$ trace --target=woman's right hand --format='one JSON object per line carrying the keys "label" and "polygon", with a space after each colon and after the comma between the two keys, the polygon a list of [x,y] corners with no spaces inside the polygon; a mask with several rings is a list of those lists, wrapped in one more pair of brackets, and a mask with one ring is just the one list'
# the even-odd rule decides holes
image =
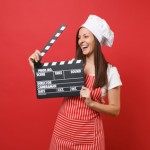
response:
{"label": "woman's right hand", "polygon": [[29,61],[30,66],[32,69],[33,72],[34,70],[34,61],[37,62],[39,61],[40,51],[39,50],[35,50],[35,51],[32,55],[31,53],[31,57],[30,55],[28,59]]}

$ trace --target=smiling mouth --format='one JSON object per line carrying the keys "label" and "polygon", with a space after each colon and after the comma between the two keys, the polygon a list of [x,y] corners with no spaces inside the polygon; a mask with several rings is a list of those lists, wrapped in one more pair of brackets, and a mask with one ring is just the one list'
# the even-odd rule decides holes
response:
{"label": "smiling mouth", "polygon": [[82,46],[81,49],[84,50],[88,48],[88,46]]}

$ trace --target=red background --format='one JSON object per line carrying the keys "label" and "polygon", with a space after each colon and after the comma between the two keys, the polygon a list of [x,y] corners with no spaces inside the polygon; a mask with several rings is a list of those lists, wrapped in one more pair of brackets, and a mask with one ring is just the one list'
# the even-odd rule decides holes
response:
{"label": "red background", "polygon": [[0,49],[1,54],[0,89],[0,150],[48,150],[51,137],[58,110],[61,104],[62,98],[57,98],[40,100],[36,99],[35,90],[34,78],[28,63],[28,57],[37,49],[41,50],[62,23],[67,24],[67,28],[52,47],[50,51],[45,56],[42,61],[56,61],[67,60],[73,58],[75,53],[75,35],[78,28],[86,19],[89,14],[95,14],[107,20],[115,34],[115,42],[112,48],[103,47],[103,51],[107,59],[112,63],[117,66],[120,73],[123,84],[121,91],[121,112],[119,117],[114,117],[103,115],[106,143],[106,150],[150,150],[149,138],[150,134],[150,96],[149,92],[150,88],[149,70],[150,60],[150,13],[149,11],[150,5],[148,0],[116,0],[112,1],[108,0],[88,0],[84,1],[80,0],[76,0],[72,1],[68,0],[55,1],[45,0],[6,0],[1,2],[0,7]]}

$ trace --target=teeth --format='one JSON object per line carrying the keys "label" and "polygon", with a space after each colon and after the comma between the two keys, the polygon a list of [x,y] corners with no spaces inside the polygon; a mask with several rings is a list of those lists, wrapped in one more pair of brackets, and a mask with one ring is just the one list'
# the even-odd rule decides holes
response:
{"label": "teeth", "polygon": [[87,46],[82,46],[82,49],[87,48]]}

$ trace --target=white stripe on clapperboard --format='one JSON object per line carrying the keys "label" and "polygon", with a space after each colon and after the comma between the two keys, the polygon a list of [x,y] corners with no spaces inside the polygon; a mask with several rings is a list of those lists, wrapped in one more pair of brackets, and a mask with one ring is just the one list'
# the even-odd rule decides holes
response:
{"label": "white stripe on clapperboard", "polygon": [[[50,63],[53,67],[54,66],[58,64],[59,65],[64,65],[65,63],[65,61],[60,61],[62,62],[55,62],[49,63],[47,62],[42,65],[45,66],[45,67],[49,65]],[[69,61],[68,60],[68,64],[72,64],[73,62],[74,61],[75,61],[76,65],[77,64],[81,63],[81,60],[75,60],[74,59]]]}
{"label": "white stripe on clapperboard", "polygon": [[45,50],[48,50],[50,47],[51,46],[46,46]]}

